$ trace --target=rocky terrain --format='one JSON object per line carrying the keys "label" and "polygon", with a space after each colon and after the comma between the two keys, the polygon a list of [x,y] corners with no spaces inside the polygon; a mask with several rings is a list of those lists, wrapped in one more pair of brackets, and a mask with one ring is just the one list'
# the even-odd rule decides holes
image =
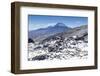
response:
{"label": "rocky terrain", "polygon": [[64,32],[57,33],[53,35],[51,35],[42,40],[43,41],[38,42],[33,39],[29,38],[28,43],[28,60],[30,61],[34,61],[49,60],[66,60],[74,58],[80,59],[84,59],[85,57],[85,60],[88,56],[88,30],[87,25],[82,26],[78,27],[68,30],[69,31],[62,31]]}

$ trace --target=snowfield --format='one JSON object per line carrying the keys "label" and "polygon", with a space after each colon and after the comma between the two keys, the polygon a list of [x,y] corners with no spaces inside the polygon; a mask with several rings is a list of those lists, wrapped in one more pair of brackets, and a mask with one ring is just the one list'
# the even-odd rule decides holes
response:
{"label": "snowfield", "polygon": [[51,39],[43,43],[31,43],[33,42],[28,43],[28,61],[34,61],[49,60],[62,60],[75,59],[73,58],[78,59],[87,59],[88,57],[88,41],[87,41],[83,39],[78,39],[78,37],[76,36],[71,36],[73,37],[66,38],[58,37],[55,39]]}

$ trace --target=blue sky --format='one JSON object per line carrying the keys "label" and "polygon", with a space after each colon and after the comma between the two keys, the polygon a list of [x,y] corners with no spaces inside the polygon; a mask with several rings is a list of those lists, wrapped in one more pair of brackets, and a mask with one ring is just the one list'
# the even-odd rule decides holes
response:
{"label": "blue sky", "polygon": [[88,17],[84,17],[70,16],[56,16],[42,15],[28,15],[28,22],[29,32],[31,30],[35,30],[41,28],[45,28],[49,26],[53,26],[58,23],[64,23],[66,26],[74,28],[75,27],[77,27],[83,25],[88,25]]}

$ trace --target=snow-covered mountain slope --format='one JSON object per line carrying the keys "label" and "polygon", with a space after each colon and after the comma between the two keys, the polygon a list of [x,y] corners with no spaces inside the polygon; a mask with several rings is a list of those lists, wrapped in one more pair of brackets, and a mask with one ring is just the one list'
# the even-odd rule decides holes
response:
{"label": "snow-covered mountain slope", "polygon": [[51,36],[44,40],[43,41],[42,43],[30,42],[29,45],[28,56],[29,54],[28,59],[30,61],[34,61],[38,60],[36,61],[45,60],[66,60],[75,58],[76,59],[87,59],[88,57],[88,33],[87,26],[79,26],[81,27],[74,28],[66,32],[58,33],[60,34],[56,34],[52,36]]}

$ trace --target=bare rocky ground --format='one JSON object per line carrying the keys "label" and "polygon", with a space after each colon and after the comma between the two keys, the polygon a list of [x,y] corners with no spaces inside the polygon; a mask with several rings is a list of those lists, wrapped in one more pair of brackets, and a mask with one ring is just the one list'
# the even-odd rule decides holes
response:
{"label": "bare rocky ground", "polygon": [[88,36],[87,34],[85,35],[84,36],[86,36],[86,37],[80,36],[82,37],[78,37],[77,35],[70,37],[66,38],[68,37],[63,38],[62,36],[56,36],[53,40],[52,38],[49,40],[42,43],[34,42],[32,42],[28,43],[28,61],[34,61],[49,60],[66,60],[75,58],[80,59],[88,58],[88,42],[85,38],[87,37]]}

